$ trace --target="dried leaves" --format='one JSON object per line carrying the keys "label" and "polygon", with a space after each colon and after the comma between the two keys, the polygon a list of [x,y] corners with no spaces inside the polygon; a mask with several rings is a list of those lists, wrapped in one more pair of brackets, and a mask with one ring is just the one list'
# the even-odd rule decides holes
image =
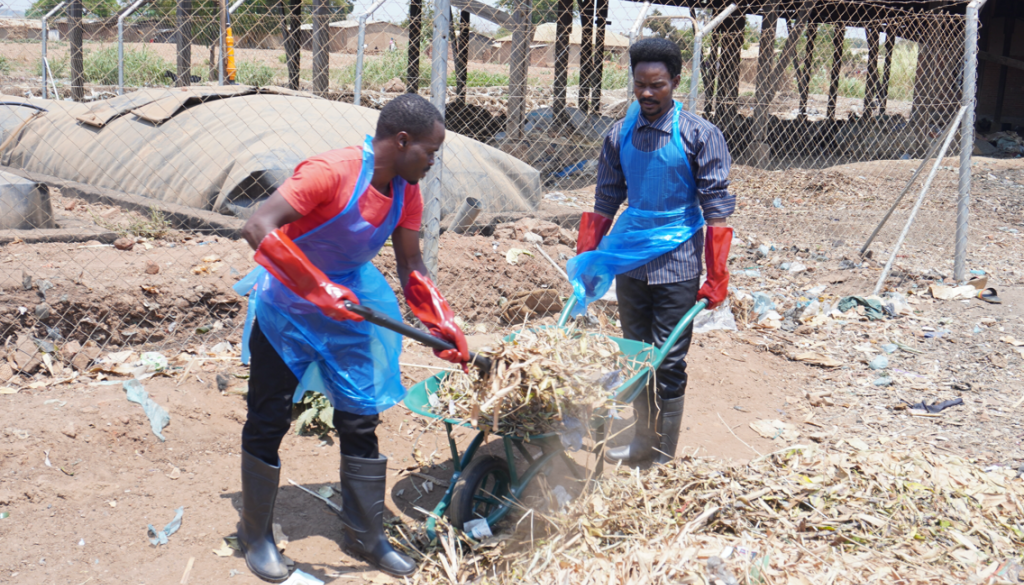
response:
{"label": "dried leaves", "polygon": [[[796,445],[740,466],[713,459],[684,458],[645,472],[622,470],[595,485],[589,494],[574,501],[566,514],[550,519],[556,530],[534,547],[508,547],[502,552],[483,550],[464,559],[453,582],[481,578],[488,583],[708,583],[732,574],[739,583],[990,583],[1005,561],[1019,556],[1024,540],[1023,516],[1024,484],[1007,468],[983,470],[957,457],[937,456],[910,450],[899,452],[858,451],[849,453]],[[415,580],[432,581],[424,572]]]}
{"label": "dried leaves", "polygon": [[482,351],[494,362],[491,370],[484,378],[473,368],[468,374],[454,373],[446,377],[431,402],[435,413],[444,417],[468,420],[475,428],[482,420],[497,432],[523,435],[531,435],[555,431],[570,417],[586,423],[593,411],[603,405],[620,382],[630,379],[643,365],[624,356],[615,343],[606,337],[558,328],[522,331],[512,342],[503,342],[494,351]]}

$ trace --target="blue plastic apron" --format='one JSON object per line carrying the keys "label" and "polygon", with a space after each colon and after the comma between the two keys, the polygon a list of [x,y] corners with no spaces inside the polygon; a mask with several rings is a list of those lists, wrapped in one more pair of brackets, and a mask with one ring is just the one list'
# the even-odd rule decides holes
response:
{"label": "blue plastic apron", "polygon": [[[398,363],[402,341],[400,335],[367,322],[337,321],[325,316],[318,307],[294,294],[262,267],[257,267],[234,286],[237,293],[250,296],[243,341],[243,363],[249,363],[248,342],[254,316],[271,344],[300,381],[294,396],[298,401],[307,390],[326,394],[336,409],[357,414],[380,413],[404,398],[406,391],[401,383]],[[367,136],[363,146],[363,159],[359,178],[345,208],[332,219],[297,238],[295,242],[308,258],[334,282],[352,290],[363,304],[396,320],[402,320],[396,297],[386,280],[371,262],[397,226],[403,207],[406,182],[397,176],[392,182],[392,203],[387,217],[378,228],[363,219],[357,201],[366,194],[372,177],[374,162],[371,137]]]}
{"label": "blue plastic apron", "polygon": [[640,115],[639,102],[634,102],[628,110],[619,135],[619,155],[627,186],[628,206],[619,217],[608,235],[603,238],[596,250],[581,254],[567,261],[567,272],[573,285],[576,304],[573,314],[584,313],[587,305],[607,293],[615,276],[637,268],[675,249],[688,240],[705,224],[698,200],[696,185],[680,135],[679,122],[682,105],[674,102],[671,137],[667,145],[651,152],[643,152],[632,146],[632,136]]}

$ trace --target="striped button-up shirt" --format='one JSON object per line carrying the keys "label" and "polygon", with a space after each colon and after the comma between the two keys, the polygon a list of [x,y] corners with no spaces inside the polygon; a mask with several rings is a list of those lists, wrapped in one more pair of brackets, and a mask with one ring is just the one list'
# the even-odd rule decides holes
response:
{"label": "striped button-up shirt", "polygon": [[[698,199],[705,218],[726,218],[735,210],[736,197],[728,192],[731,159],[726,142],[720,130],[709,122],[687,111],[681,111],[680,116],[680,132],[684,148],[696,183]],[[677,248],[626,274],[654,285],[679,282],[699,277],[702,271],[704,235],[702,229]],[[614,216],[622,203],[627,200],[627,187],[619,156],[619,136],[624,120],[619,120],[609,131],[605,137],[599,163],[595,197],[595,211]],[[650,152],[666,146],[670,140],[672,124],[672,109],[652,123],[640,115],[632,136],[632,145],[640,151]]]}

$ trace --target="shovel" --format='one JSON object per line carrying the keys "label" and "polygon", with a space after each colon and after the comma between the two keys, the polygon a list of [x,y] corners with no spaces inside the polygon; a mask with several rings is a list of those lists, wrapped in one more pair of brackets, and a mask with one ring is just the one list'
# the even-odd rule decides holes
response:
{"label": "shovel", "polygon": [[[428,333],[379,313],[366,306],[344,301],[345,309],[358,315],[368,322],[395,332],[436,350],[445,350],[456,349],[454,345],[447,341],[436,337]],[[486,374],[490,371],[492,363],[489,358],[470,352],[469,357],[469,363],[480,369],[482,374]]]}

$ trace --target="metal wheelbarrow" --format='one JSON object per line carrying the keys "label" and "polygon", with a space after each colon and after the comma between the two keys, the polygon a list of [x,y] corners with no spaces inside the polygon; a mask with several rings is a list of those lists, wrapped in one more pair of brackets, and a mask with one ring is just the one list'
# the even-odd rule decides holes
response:
{"label": "metal wheelbarrow", "polygon": [[[503,518],[516,506],[526,487],[558,457],[562,458],[577,480],[585,480],[581,468],[566,451],[557,432],[522,436],[479,431],[461,454],[451,432],[457,426],[471,427],[468,421],[443,417],[431,411],[430,396],[436,392],[441,382],[450,372],[443,372],[422,381],[409,390],[404,402],[410,410],[425,417],[442,420],[445,426],[454,468],[450,485],[426,522],[428,538],[435,539],[436,519],[447,513],[452,524],[463,530],[466,521],[482,518],[492,527]],[[706,307],[706,301],[701,300],[677,323],[661,349],[642,342],[609,336],[628,359],[644,363],[645,367],[612,391],[611,399],[616,406],[629,404],[643,391],[653,372],[661,365],[667,354],[667,349],[673,346],[698,313]],[[603,448],[612,412],[606,408],[596,413],[589,422],[594,434],[594,452],[599,454]],[[488,434],[500,437],[504,444],[505,459],[491,455],[476,457],[477,453]],[[564,327],[576,300],[572,296],[558,319],[557,327]],[[523,473],[517,472],[513,450],[517,450],[529,464]],[[535,457],[524,447],[526,443],[540,447],[542,453]],[[599,455],[594,475],[599,475],[603,467],[603,459]],[[517,334],[506,336],[505,341],[512,341]]]}

